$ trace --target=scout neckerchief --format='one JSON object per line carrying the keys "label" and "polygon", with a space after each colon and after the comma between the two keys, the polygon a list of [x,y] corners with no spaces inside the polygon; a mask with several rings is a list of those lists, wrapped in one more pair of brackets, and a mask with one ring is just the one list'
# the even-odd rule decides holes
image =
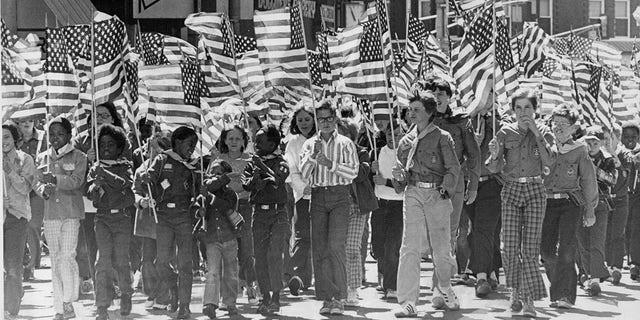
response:
{"label": "scout neckerchief", "polygon": [[577,143],[571,139],[567,142],[563,143],[559,143],[557,144],[558,152],[561,154],[565,154],[584,145],[585,144],[579,143]]}
{"label": "scout neckerchief", "polygon": [[196,170],[196,167],[182,158],[182,157],[172,150],[165,150],[167,151],[163,151],[163,153],[182,164],[190,170]]}
{"label": "scout neckerchief", "polygon": [[130,161],[122,158],[120,158],[116,160],[100,160],[100,164],[107,168],[110,167],[117,165],[126,165],[131,163]]}
{"label": "scout neckerchief", "polygon": [[[420,132],[416,138],[411,142],[412,144],[407,160],[405,168],[408,171],[412,160],[417,150],[418,145],[420,140],[426,136],[429,133],[437,128],[435,124],[432,122],[430,122],[425,129]],[[415,128],[416,132],[417,132],[417,127]]]}
{"label": "scout neckerchief", "polygon": [[54,158],[52,159],[57,159],[61,158],[74,150],[73,146],[69,143],[67,143],[57,151],[52,147],[50,148],[49,153],[50,157]]}

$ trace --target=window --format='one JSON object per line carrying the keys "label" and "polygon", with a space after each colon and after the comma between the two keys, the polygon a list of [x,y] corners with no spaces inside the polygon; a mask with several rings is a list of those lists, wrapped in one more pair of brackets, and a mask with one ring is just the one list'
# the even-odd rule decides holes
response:
{"label": "window", "polygon": [[418,15],[419,13],[419,17],[423,17],[432,15],[431,11],[432,5],[432,0],[421,0],[419,1],[419,5],[418,9],[419,9]]}
{"label": "window", "polygon": [[552,0],[540,0],[539,5],[540,3],[540,8],[539,17],[548,18],[550,18],[552,14]]}
{"label": "window", "polygon": [[630,13],[629,6],[629,0],[616,0],[614,9],[615,19],[615,36],[628,36],[629,34]]}
{"label": "window", "polygon": [[602,0],[590,0],[589,3],[589,18],[594,19],[596,19],[603,15],[604,15],[604,1]]}

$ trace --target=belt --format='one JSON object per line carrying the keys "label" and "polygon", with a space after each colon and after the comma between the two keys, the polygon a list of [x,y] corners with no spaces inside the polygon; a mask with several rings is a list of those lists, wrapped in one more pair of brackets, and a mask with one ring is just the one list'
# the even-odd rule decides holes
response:
{"label": "belt", "polygon": [[434,189],[438,187],[438,184],[430,182],[412,181],[413,182],[409,182],[409,185],[424,189]]}
{"label": "belt", "polygon": [[495,178],[495,175],[488,175],[486,176],[481,176],[478,178],[478,182],[485,182]]}
{"label": "belt", "polygon": [[511,178],[507,178],[507,181],[511,182],[522,183],[542,183],[543,181],[542,177],[540,176],[534,176],[532,177],[527,177]]}
{"label": "belt", "polygon": [[238,204],[241,205],[245,205],[249,204],[249,199],[238,199]]}
{"label": "belt", "polygon": [[273,204],[256,204],[256,207],[262,210],[264,210],[277,209],[277,208],[285,205],[285,203],[275,203]]}
{"label": "belt", "polygon": [[125,209],[97,209],[97,214],[114,214],[121,213],[125,213],[128,211]]}
{"label": "belt", "polygon": [[337,185],[335,186],[316,186],[312,187],[312,190],[325,190],[323,191],[337,190],[335,191],[351,189],[351,185]]}
{"label": "belt", "polygon": [[569,195],[566,193],[548,193],[547,195],[547,199],[569,199]]}
{"label": "belt", "polygon": [[177,203],[166,203],[162,206],[170,209],[174,209],[180,207],[180,206],[189,207],[190,204],[188,203],[181,203],[183,204]]}
{"label": "belt", "polygon": [[616,197],[616,194],[610,194],[610,198],[613,199],[617,198]]}

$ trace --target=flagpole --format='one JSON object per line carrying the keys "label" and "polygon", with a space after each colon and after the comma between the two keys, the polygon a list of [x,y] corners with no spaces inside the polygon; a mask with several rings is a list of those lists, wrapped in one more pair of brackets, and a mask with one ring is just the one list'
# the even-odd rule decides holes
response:
{"label": "flagpole", "polygon": [[91,134],[93,135],[92,142],[92,149],[94,150],[96,157],[96,162],[100,163],[99,162],[98,142],[97,121],[97,112],[95,102],[95,18],[96,12],[94,11],[92,15],[91,28],[91,35],[90,39],[91,43],[91,93],[92,115],[92,124]]}
{"label": "flagpole", "polygon": [[[382,27],[380,19],[380,14],[378,11],[376,6],[376,19],[378,26],[380,42],[382,54],[382,58],[381,62],[382,66],[385,76],[385,85],[386,99],[388,107],[389,119],[389,126],[391,129],[392,140],[395,142],[395,134],[393,128],[393,107],[392,107],[389,95],[389,86],[387,82],[389,78],[388,75],[385,63],[386,62],[384,46],[383,35]],[[396,72],[394,63],[392,58],[391,64],[393,68],[392,71],[395,77]],[[372,117],[375,119],[373,115],[373,102],[371,102]],[[384,3],[385,11],[388,11],[386,7],[386,3]],[[387,25],[389,20],[387,14]],[[394,94],[395,94],[397,98],[397,90]],[[377,5],[377,1],[382,1],[380,0],[375,0]],[[375,120],[373,123],[375,124]]]}
{"label": "flagpole", "polygon": [[[246,99],[244,93],[243,87],[242,86],[237,64],[237,58],[235,44],[235,34],[231,27],[230,21],[223,12],[222,18],[228,30],[230,41],[230,45],[234,63],[234,66],[236,73],[238,83],[239,91],[241,98],[243,106],[243,113],[247,130],[250,130],[250,126],[248,118],[247,105]],[[252,137],[249,134],[249,145],[252,141]],[[205,54],[207,53],[207,49],[204,45]]]}
{"label": "flagpole", "polygon": [[496,70],[495,66],[496,62],[496,42],[497,24],[495,8],[495,2],[491,4],[492,6],[492,22],[493,24],[492,28],[493,32],[492,51],[493,51],[492,68],[493,73],[492,80],[492,99],[491,103],[492,113],[492,132],[494,139],[496,136],[496,77]]}
{"label": "flagpole", "polygon": [[[301,29],[303,33],[302,38],[304,43],[305,51],[305,57],[307,65],[308,73],[309,87],[311,95],[313,114],[314,112],[314,122],[316,130],[318,137],[320,137],[319,130],[319,126],[316,111],[316,103],[313,89],[311,72],[311,68],[309,62],[309,55],[307,47],[307,42],[306,37],[304,33],[304,21],[302,15],[301,10],[298,10],[298,13],[301,24]],[[295,4],[291,5],[300,5],[300,1],[295,1]],[[327,46],[328,48],[328,43]]]}

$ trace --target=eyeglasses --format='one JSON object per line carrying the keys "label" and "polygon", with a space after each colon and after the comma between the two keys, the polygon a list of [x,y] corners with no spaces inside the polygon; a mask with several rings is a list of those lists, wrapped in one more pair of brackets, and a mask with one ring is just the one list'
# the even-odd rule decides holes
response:
{"label": "eyeglasses", "polygon": [[335,118],[334,116],[330,116],[328,117],[317,117],[318,122],[332,122],[336,119]]}
{"label": "eyeglasses", "polygon": [[553,121],[552,124],[553,127],[557,127],[563,129],[570,127],[571,125],[570,123],[566,122]]}
{"label": "eyeglasses", "polygon": [[104,120],[110,119],[112,118],[110,114],[108,113],[97,113],[96,116],[96,118]]}

